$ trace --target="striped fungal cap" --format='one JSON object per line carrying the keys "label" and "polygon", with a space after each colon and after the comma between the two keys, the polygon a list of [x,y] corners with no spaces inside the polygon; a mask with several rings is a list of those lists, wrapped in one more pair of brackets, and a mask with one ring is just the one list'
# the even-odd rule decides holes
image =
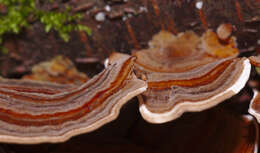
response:
{"label": "striped fungal cap", "polygon": [[28,143],[30,144],[46,142],[61,142],[66,140],[75,135],[90,132],[113,120],[118,116],[120,108],[124,104],[130,99],[146,90],[146,83],[143,81],[136,78],[132,72],[134,58],[130,57],[120,59],[106,68],[106,69],[79,87],[75,87],[64,85],[59,85],[22,80],[10,80],[0,79],[0,141],[3,142],[20,143],[24,144]]}
{"label": "striped fungal cap", "polygon": [[[148,89],[138,97],[140,104],[140,111],[144,119],[152,123],[164,123],[175,119],[181,116],[184,112],[191,111],[201,111],[212,107],[218,104],[236,94],[243,88],[249,77],[251,66],[248,59],[244,58],[237,58],[238,52],[236,46],[234,37],[230,37],[227,41],[227,43],[220,42],[219,37],[215,32],[208,30],[200,37],[193,32],[190,31],[181,33],[176,36],[166,31],[162,31],[153,37],[149,44],[149,48],[139,51],[133,52],[133,56],[137,57],[134,70],[138,78],[140,78],[146,81],[148,85]],[[117,53],[113,53],[106,63],[112,62],[129,55]]]}

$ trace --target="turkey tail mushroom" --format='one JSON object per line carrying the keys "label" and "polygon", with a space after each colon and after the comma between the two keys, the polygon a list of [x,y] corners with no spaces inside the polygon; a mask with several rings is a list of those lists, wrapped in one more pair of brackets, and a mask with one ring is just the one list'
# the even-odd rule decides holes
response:
{"label": "turkey tail mushroom", "polygon": [[[147,86],[145,82],[136,78],[132,72],[133,64],[135,58],[131,57],[121,59],[107,67],[106,69],[79,87],[69,89],[55,93],[55,89],[60,90],[61,86],[25,81],[11,80],[0,80],[0,141],[4,142],[26,144],[31,144],[47,142],[53,143],[58,142],[62,142],[76,135],[83,133],[87,133],[92,131],[113,120],[118,116],[121,106],[133,97],[145,91]],[[28,91],[30,86],[32,86],[32,92]],[[22,87],[26,83],[26,88]],[[42,84],[44,88],[41,90]]]}
{"label": "turkey tail mushroom", "polygon": [[[235,38],[231,36],[223,44],[220,40],[218,35],[222,33],[220,32],[217,34],[209,29],[200,37],[193,32],[189,31],[181,33],[176,36],[166,31],[162,31],[153,37],[153,38],[149,43],[149,48],[133,52],[132,55],[136,57],[134,73],[135,72],[137,76],[148,83],[148,89],[138,97],[140,104],[140,112],[144,119],[152,123],[164,123],[175,119],[181,116],[184,112],[195,111],[201,111],[212,107],[231,97],[240,91],[245,85],[249,77],[251,66],[247,58],[236,58],[239,52],[236,46]],[[112,63],[120,58],[130,56],[120,53],[113,53],[105,63]]]}
{"label": "turkey tail mushroom", "polygon": [[[157,36],[156,34],[150,44],[150,48],[133,53],[133,55],[137,57],[135,64],[135,71],[137,76],[146,79],[149,88],[139,97],[140,105],[140,111],[144,119],[152,123],[164,123],[175,119],[181,116],[184,112],[195,111],[201,111],[212,107],[231,97],[240,91],[245,85],[249,77],[251,66],[247,58],[235,58],[238,54],[238,50],[235,46],[235,38],[231,36],[227,44],[222,44],[219,40],[217,34],[210,30],[208,30],[200,37],[190,31],[179,34],[176,36],[166,32],[160,32]],[[168,41],[160,41],[166,39]]]}

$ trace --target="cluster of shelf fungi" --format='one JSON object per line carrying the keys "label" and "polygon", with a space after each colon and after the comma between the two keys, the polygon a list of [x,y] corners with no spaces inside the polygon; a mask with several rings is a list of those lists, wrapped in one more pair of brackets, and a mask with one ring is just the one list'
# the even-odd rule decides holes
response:
{"label": "cluster of shelf fungi", "polygon": [[[91,132],[108,123],[117,118],[120,112],[120,108],[132,98],[137,96],[139,101],[139,110],[143,118],[150,123],[159,124],[172,121],[181,117],[184,112],[199,112],[213,107],[236,94],[244,87],[250,75],[251,65],[260,66],[260,56],[250,57],[238,57],[239,51],[236,47],[236,39],[231,35],[232,31],[229,24],[222,24],[216,31],[208,30],[200,36],[191,31],[187,31],[176,35],[166,31],[162,31],[154,36],[150,42],[148,48],[132,52],[132,55],[115,52],[110,55],[105,62],[105,69],[82,85],[72,86],[60,84],[23,80],[0,79],[0,142],[24,144],[51,143],[63,142],[76,135]],[[236,140],[240,143],[244,143],[238,150],[243,150],[247,152],[257,152],[258,148],[258,126],[252,116],[248,115],[243,115],[238,118],[231,118],[234,127],[239,126],[244,127],[236,131]],[[260,122],[260,96],[256,90],[254,97],[250,105],[249,113],[256,117],[257,121]],[[249,138],[245,137],[245,133],[252,133]]]}

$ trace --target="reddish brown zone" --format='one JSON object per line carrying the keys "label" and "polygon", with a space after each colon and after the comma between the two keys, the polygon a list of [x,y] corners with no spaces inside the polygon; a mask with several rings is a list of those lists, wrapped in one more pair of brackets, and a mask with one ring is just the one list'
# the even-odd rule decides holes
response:
{"label": "reddish brown zone", "polygon": [[253,57],[249,57],[250,63],[253,65],[257,67],[260,67],[260,58],[259,58],[256,56],[251,56]]}
{"label": "reddish brown zone", "polygon": [[[13,124],[24,126],[33,126],[54,125],[58,125],[70,120],[74,120],[78,119],[82,117],[91,111],[95,108],[99,106],[111,95],[117,92],[123,85],[128,76],[131,71],[132,66],[133,65],[129,63],[133,60],[130,58],[125,62],[116,78],[114,82],[112,82],[110,87],[104,90],[97,93],[91,100],[87,102],[82,106],[76,109],[71,110],[67,112],[60,112],[52,114],[35,115],[18,113],[10,110],[7,110],[0,108],[0,120],[4,121],[8,123]],[[91,109],[90,108],[91,105],[95,103],[95,101],[97,105]],[[32,121],[25,121],[24,119],[34,120]],[[46,121],[37,121],[38,119],[42,120],[43,119]],[[50,119],[52,118],[59,118],[57,119]]]}
{"label": "reddish brown zone", "polygon": [[176,85],[186,87],[193,87],[200,86],[208,84],[212,82],[218,78],[233,61],[234,60],[228,60],[220,64],[212,70],[206,74],[202,76],[199,78],[195,78],[187,80],[171,80],[167,81],[153,82],[148,82],[148,87],[154,89],[166,89],[172,87],[170,86]]}
{"label": "reddish brown zone", "polygon": [[202,9],[199,9],[198,11],[200,18],[200,20],[205,31],[206,30],[208,29],[208,25],[207,22],[206,17]]}
{"label": "reddish brown zone", "polygon": [[236,10],[239,21],[243,21],[243,17],[241,11],[241,7],[238,1],[236,0],[235,3]]}
{"label": "reddish brown zone", "polygon": [[260,111],[257,110],[260,110],[260,94],[256,94],[258,95],[254,98],[253,104],[252,102],[252,107],[256,112],[260,113]]}

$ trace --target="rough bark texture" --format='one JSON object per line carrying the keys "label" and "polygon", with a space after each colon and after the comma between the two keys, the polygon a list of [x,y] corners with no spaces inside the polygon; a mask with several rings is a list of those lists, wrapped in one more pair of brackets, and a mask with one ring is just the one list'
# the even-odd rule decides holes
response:
{"label": "rough bark texture", "polygon": [[[146,47],[148,42],[151,38],[151,36],[163,29],[176,33],[188,30],[192,30],[198,33],[204,32],[206,28],[211,28],[215,30],[218,25],[222,23],[230,23],[234,25],[234,33],[237,37],[239,46],[241,52],[259,50],[259,44],[256,43],[260,36],[260,9],[259,2],[252,0],[220,0],[216,1],[208,0],[204,0],[202,10],[196,9],[196,0],[166,0],[162,1],[156,0],[131,0],[127,1],[119,0],[73,0],[63,1],[59,0],[46,6],[38,6],[42,9],[62,9],[66,5],[72,6],[74,12],[81,12],[85,14],[82,23],[88,26],[92,29],[92,35],[89,36],[84,33],[71,33],[71,39],[67,44],[60,38],[56,32],[45,33],[41,24],[37,22],[33,24],[32,28],[26,30],[19,35],[8,35],[4,44],[9,50],[9,54],[0,57],[1,74],[6,77],[18,77],[29,71],[33,65],[59,54],[63,54],[79,64],[90,58],[95,61],[102,61],[113,51],[128,53],[132,50]],[[99,13],[106,15],[105,20],[97,21],[96,18]],[[99,70],[103,68],[99,66]]]}

